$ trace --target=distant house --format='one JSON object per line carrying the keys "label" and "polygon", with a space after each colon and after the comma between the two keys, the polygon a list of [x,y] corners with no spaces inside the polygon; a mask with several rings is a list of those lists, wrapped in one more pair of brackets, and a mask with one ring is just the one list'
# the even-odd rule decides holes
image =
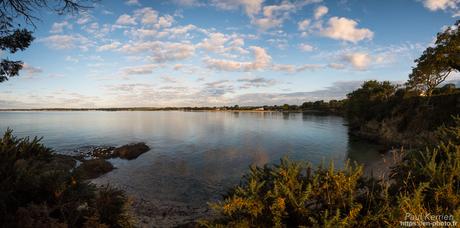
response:
{"label": "distant house", "polygon": [[254,109],[256,111],[264,111],[264,109],[265,108],[262,107]]}

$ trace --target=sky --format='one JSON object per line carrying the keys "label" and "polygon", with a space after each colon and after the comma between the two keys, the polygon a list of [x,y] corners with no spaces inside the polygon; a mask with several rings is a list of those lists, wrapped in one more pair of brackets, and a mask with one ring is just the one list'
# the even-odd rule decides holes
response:
{"label": "sky", "polygon": [[[35,40],[27,50],[15,54],[1,53],[3,58],[24,60],[24,68],[19,76],[0,84],[0,108],[53,108],[153,107],[180,106],[264,105],[299,104],[305,101],[341,99],[348,93],[357,88],[366,80],[387,80],[401,84],[406,81],[416,58],[420,56],[424,49],[433,44],[436,34],[460,19],[460,0],[388,0],[384,1],[338,0],[163,0],[103,0],[92,3],[92,8],[73,15],[60,15],[44,10],[37,15],[41,18],[33,29]],[[459,80],[458,74],[450,76],[449,80]]]}

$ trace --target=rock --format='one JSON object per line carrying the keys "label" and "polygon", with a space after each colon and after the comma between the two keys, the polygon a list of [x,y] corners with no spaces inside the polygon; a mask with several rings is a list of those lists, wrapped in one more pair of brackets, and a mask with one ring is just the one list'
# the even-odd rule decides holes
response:
{"label": "rock", "polygon": [[91,156],[98,158],[107,159],[115,157],[114,151],[115,147],[96,147],[92,152]]}
{"label": "rock", "polygon": [[113,154],[115,157],[119,157],[123,159],[126,159],[131,160],[136,158],[142,154],[150,150],[150,149],[145,143],[141,142],[142,143],[128,144],[115,149],[113,152]]}
{"label": "rock", "polygon": [[76,171],[82,178],[87,179],[93,179],[98,177],[113,170],[114,169],[113,165],[109,162],[103,159],[92,159],[94,160],[89,160],[85,161],[79,166],[76,169]]}

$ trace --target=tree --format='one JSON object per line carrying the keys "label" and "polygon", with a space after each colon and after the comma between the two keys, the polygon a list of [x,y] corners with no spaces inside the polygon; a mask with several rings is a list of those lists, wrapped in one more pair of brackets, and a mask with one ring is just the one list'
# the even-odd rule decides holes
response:
{"label": "tree", "polygon": [[392,84],[388,81],[379,82],[379,81],[374,80],[363,82],[362,87],[346,95],[348,99],[347,104],[347,108],[348,116],[353,118],[351,122],[356,122],[358,123],[364,120],[368,120],[374,117],[378,114],[380,114],[380,104],[383,104],[390,100],[391,97],[395,94],[397,86]]}
{"label": "tree", "polygon": [[446,80],[446,79],[452,72],[460,70],[460,34],[459,30],[460,20],[455,23],[455,25],[450,27],[443,32],[437,34],[437,38],[435,43],[435,47],[428,47],[419,58],[415,61],[416,65],[409,76],[409,81],[405,84],[410,88],[421,92],[428,96],[431,96],[434,89],[440,84]]}
{"label": "tree", "polygon": [[[7,51],[11,54],[15,53],[18,51],[23,51],[28,48],[33,40],[32,32],[23,26],[31,26],[35,28],[34,22],[40,19],[34,14],[42,8],[47,8],[60,14],[77,12],[88,7],[83,5],[84,2],[94,1],[92,0],[10,0],[2,0],[0,3],[0,49],[3,51]],[[23,67],[23,62],[11,60],[7,59],[1,59],[0,66],[0,83],[6,81],[9,77],[19,76],[19,72]]]}

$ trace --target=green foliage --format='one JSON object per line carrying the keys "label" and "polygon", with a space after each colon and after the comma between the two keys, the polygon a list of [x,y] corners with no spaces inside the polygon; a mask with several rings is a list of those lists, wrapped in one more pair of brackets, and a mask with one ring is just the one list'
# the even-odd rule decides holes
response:
{"label": "green foliage", "polygon": [[247,227],[296,227],[300,226],[315,227],[332,227],[373,226],[377,227],[383,225],[381,216],[378,212],[389,209],[381,204],[384,198],[383,189],[375,180],[362,177],[362,166],[355,167],[347,164],[343,170],[335,170],[332,164],[327,168],[319,167],[315,169],[309,164],[290,161],[286,159],[282,159],[279,165],[260,167],[251,167],[250,173],[243,177],[242,183],[234,188],[225,196],[223,201],[211,205],[223,217],[215,221],[209,221],[202,224],[209,226],[222,225],[236,227],[242,226]]}
{"label": "green foliage", "polygon": [[[4,51],[8,50],[10,53],[14,53],[20,50],[22,51],[29,47],[34,38],[33,37],[31,32],[27,30],[23,29],[18,29],[13,32],[0,37],[0,50]],[[19,72],[23,67],[23,62],[19,61],[12,61],[8,59],[2,59],[0,63],[0,82],[6,81],[9,77],[18,76]]]}
{"label": "green foliage", "polygon": [[460,70],[460,58],[458,53],[460,53],[460,19],[452,26],[437,35],[437,39],[434,47],[428,47],[420,57],[415,61],[416,65],[413,69],[406,84],[407,86],[428,96],[432,95],[434,89],[445,80],[453,72]]}
{"label": "green foliage", "polygon": [[53,154],[53,151],[41,144],[39,139],[17,138],[12,135],[12,131],[8,130],[0,140],[0,220],[3,226],[10,227],[34,227],[38,226],[47,227],[80,227],[89,222],[94,225],[103,224],[113,227],[129,227],[132,223],[126,213],[126,198],[123,192],[107,187],[98,190],[94,185],[80,179],[73,171],[75,161],[69,157]]}
{"label": "green foliage", "polygon": [[301,109],[304,111],[312,110],[325,112],[330,113],[341,113],[343,110],[345,104],[345,100],[331,100],[327,102],[321,100],[319,101],[309,102],[305,102],[301,105]]}
{"label": "green foliage", "polygon": [[404,221],[407,214],[418,215],[432,214],[437,215],[453,215],[458,221],[460,214],[460,117],[454,117],[454,125],[440,127],[437,132],[439,142],[435,146],[428,145],[425,150],[409,150],[404,152],[403,160],[392,168],[392,172],[389,180],[378,180],[374,178],[367,178],[363,176],[361,167],[347,165],[342,169],[336,170],[332,165],[327,169],[320,166],[315,169],[309,164],[294,162],[283,159],[279,165],[275,165],[260,167],[251,167],[250,173],[243,177],[241,184],[231,189],[221,202],[211,204],[215,211],[221,216],[217,219],[202,222],[203,225],[210,227],[220,226],[243,227],[399,227],[399,221]]}
{"label": "green foliage", "polygon": [[436,132],[438,142],[434,145],[427,145],[426,149],[422,150],[407,151],[402,162],[398,163],[392,170],[394,183],[391,190],[395,194],[400,194],[399,201],[404,201],[410,200],[412,205],[408,205],[402,210],[407,210],[411,213],[418,211],[423,211],[435,214],[451,214],[459,218],[460,214],[460,116],[454,117],[454,124],[451,126],[442,126]]}
{"label": "green foliage", "polygon": [[347,95],[347,114],[352,122],[359,122],[366,121],[376,117],[386,108],[380,104],[385,104],[392,98],[396,91],[397,86],[392,84],[388,81],[379,82],[374,80],[364,82],[362,86],[358,89],[348,94]]}

